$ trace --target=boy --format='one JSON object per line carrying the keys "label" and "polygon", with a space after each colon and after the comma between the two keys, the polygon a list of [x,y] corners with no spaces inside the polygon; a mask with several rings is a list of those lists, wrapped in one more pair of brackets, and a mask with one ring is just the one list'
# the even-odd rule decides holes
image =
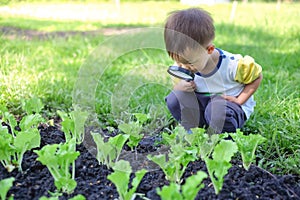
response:
{"label": "boy", "polygon": [[212,44],[215,36],[215,30],[212,19],[209,13],[201,9],[193,8],[184,10],[174,11],[167,19],[164,31],[164,36],[166,48],[170,57],[175,61],[176,65],[190,70],[195,73],[194,81],[174,80],[174,87],[172,92],[166,97],[166,101],[168,108],[175,119],[181,123],[187,130],[194,127],[203,127],[208,128],[215,133],[228,132],[235,132],[237,128],[241,128],[253,111],[255,104],[253,97],[254,93],[260,85],[262,78],[262,69],[260,65],[256,63],[252,57],[236,55],[217,48]]}

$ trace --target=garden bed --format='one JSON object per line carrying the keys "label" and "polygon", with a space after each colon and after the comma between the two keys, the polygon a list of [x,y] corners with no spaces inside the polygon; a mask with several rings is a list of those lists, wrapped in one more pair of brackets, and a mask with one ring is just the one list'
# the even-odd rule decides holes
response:
{"label": "garden bed", "polygon": [[[290,199],[300,199],[300,176],[288,175],[280,176],[272,174],[254,165],[253,164],[247,172],[242,166],[241,161],[233,160],[231,169],[225,177],[223,188],[218,195],[215,195],[214,188],[209,178],[204,180],[205,187],[199,191],[196,199]],[[64,194],[60,199],[67,199],[77,194],[83,194],[88,200],[111,199],[119,198],[116,188],[112,182],[106,178],[112,171],[105,166],[99,164],[95,157],[88,152],[84,145],[78,145],[77,150],[81,153],[76,162],[76,177],[77,187],[72,195],[68,195]],[[10,173],[7,172],[1,164],[0,169],[0,180],[10,177],[15,177],[15,181],[7,196],[14,196],[15,200],[34,199],[38,199],[42,196],[49,196],[48,191],[55,192],[54,181],[46,166],[42,165],[39,161],[36,161],[37,156],[32,150],[25,153],[22,165],[23,173],[19,173],[17,169]],[[154,170],[147,173],[143,178],[136,192],[143,194],[151,200],[160,199],[156,192],[156,187],[161,187],[169,183],[165,178],[163,171],[159,170]],[[57,127],[49,126],[51,127],[40,128],[41,138],[41,147],[48,144],[64,142],[64,134]],[[200,170],[207,172],[204,162],[200,161],[190,162],[184,174],[184,179]],[[137,146],[142,149],[148,148],[147,145],[151,146],[151,143],[144,142],[143,145]]]}

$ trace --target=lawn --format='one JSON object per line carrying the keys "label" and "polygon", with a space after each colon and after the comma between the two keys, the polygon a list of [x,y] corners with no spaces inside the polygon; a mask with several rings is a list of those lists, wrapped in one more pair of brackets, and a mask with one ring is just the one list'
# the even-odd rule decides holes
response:
{"label": "lawn", "polygon": [[[167,111],[164,104],[164,98],[171,89],[171,83],[164,67],[173,63],[161,48],[145,48],[119,54],[117,48],[131,44],[120,44],[121,32],[128,29],[141,28],[146,31],[151,27],[162,27],[167,13],[173,10],[187,7],[175,2],[146,2],[141,3],[124,3],[118,8],[112,3],[58,3],[54,5],[48,3],[12,4],[0,7],[0,80],[1,96],[0,103],[7,105],[13,114],[22,115],[21,105],[23,100],[32,97],[39,97],[45,105],[43,112],[44,116],[50,119],[57,115],[56,110],[63,110],[67,112],[73,110],[72,104],[78,102],[73,98],[78,82],[78,78],[82,75],[80,70],[87,66],[92,59],[99,51],[104,54],[96,57],[100,64],[108,64],[96,72],[101,73],[97,80],[93,80],[93,85],[87,85],[95,94],[93,101],[98,118],[103,126],[112,127],[125,118],[115,114],[120,112],[113,105],[118,105],[120,97],[127,97],[120,103],[128,102],[128,106],[119,108],[125,110],[127,114],[136,112],[150,113],[151,117],[156,119],[156,127],[148,131],[153,131],[170,123],[170,115]],[[259,165],[268,170],[277,174],[300,174],[300,137],[299,133],[300,99],[300,74],[299,70],[300,58],[300,26],[298,20],[300,16],[300,3],[285,3],[278,9],[275,4],[257,4],[253,3],[245,4],[239,3],[234,18],[230,18],[231,14],[232,4],[210,5],[201,6],[211,12],[216,24],[216,36],[215,45],[219,48],[244,55],[251,55],[262,65],[264,79],[255,96],[257,103],[255,112],[244,128],[245,132],[259,133],[269,140],[257,150]],[[111,60],[107,61],[109,52],[118,56]],[[126,83],[130,83],[130,87],[123,87]],[[106,47],[108,52],[103,52]]]}

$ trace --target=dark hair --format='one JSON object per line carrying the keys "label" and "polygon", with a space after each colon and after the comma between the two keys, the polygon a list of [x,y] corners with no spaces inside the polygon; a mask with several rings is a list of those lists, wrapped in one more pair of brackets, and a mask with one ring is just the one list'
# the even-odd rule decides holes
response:
{"label": "dark hair", "polygon": [[213,24],[213,20],[209,13],[203,9],[197,8],[188,8],[190,9],[183,10],[173,11],[169,16],[166,21],[164,32],[164,38],[167,51],[171,58],[175,60],[188,48],[196,49],[200,44],[202,47],[207,44],[214,39],[215,35],[215,29]]}

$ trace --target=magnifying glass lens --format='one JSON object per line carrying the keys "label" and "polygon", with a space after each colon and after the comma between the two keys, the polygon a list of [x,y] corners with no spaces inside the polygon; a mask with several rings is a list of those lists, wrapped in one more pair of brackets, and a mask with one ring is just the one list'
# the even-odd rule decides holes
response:
{"label": "magnifying glass lens", "polygon": [[177,77],[181,77],[183,79],[193,79],[193,77],[189,75],[179,71],[176,71],[170,70],[170,73],[173,73],[171,74]]}
{"label": "magnifying glass lens", "polygon": [[168,70],[168,73],[175,77],[188,81],[190,81],[194,80],[194,76],[196,76],[192,72],[186,69],[176,66],[170,66]]}

